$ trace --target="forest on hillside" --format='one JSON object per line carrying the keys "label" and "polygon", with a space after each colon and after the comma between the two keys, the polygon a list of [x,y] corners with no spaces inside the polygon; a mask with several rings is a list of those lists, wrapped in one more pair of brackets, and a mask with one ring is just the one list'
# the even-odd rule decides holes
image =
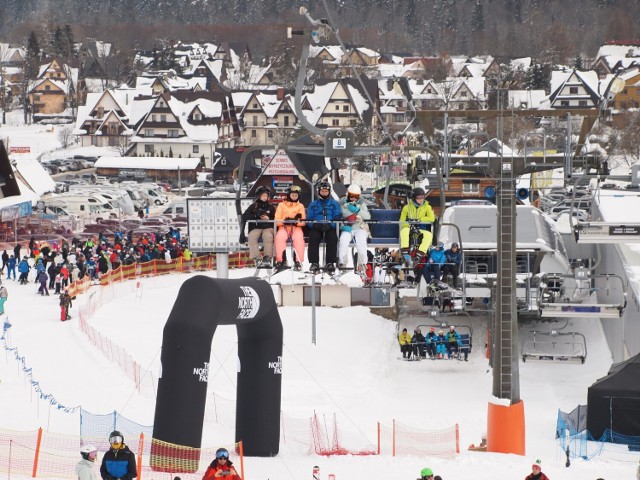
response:
{"label": "forest on hillside", "polygon": [[384,52],[422,55],[491,54],[498,57],[531,56],[553,62],[564,62],[577,56],[588,58],[596,53],[599,46],[607,41],[632,42],[640,40],[640,24],[634,20],[640,18],[640,0],[315,0],[190,0],[185,2],[174,0],[4,0],[0,14],[0,41],[24,45],[30,32],[52,32],[56,25],[70,25],[77,40],[89,37],[112,42],[119,48],[151,48],[161,39],[178,39],[184,41],[247,41],[257,57],[265,56],[284,39],[286,27],[309,27],[298,13],[300,5],[306,6],[314,17],[333,19],[346,43],[368,46]]}

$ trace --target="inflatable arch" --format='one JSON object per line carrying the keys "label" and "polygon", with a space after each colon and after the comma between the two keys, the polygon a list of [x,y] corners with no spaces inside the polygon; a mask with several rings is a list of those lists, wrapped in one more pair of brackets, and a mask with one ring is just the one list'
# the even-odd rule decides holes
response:
{"label": "inflatable arch", "polygon": [[[268,283],[255,278],[235,279],[215,279],[203,276],[194,276],[182,285],[163,331],[161,362],[162,371],[158,384],[151,453],[151,466],[156,470],[176,472],[197,470],[199,458],[194,458],[194,449],[201,447],[212,338],[218,325],[236,325],[238,337],[238,360],[236,415],[236,442],[242,440],[245,456],[274,456],[279,450],[283,329],[271,287]],[[190,447],[181,455],[175,445]]]}

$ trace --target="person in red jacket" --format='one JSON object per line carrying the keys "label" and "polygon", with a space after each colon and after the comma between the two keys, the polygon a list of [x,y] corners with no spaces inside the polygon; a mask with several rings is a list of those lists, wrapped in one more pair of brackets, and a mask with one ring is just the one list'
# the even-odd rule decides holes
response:
{"label": "person in red jacket", "polygon": [[547,476],[541,471],[541,462],[540,460],[536,460],[536,461],[532,466],[532,473],[528,475],[525,479],[526,480],[549,480]]}
{"label": "person in red jacket", "polygon": [[216,457],[206,470],[202,480],[212,480],[216,479],[227,480],[241,480],[241,479],[233,465],[233,463],[229,458],[229,453],[227,449],[223,448],[219,448],[216,452]]}

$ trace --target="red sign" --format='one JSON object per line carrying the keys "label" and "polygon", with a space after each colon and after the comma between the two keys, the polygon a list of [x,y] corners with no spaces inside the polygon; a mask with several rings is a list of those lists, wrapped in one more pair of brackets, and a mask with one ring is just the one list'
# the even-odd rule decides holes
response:
{"label": "red sign", "polygon": [[30,147],[28,146],[19,146],[13,147],[13,146],[9,148],[9,153],[30,153]]}

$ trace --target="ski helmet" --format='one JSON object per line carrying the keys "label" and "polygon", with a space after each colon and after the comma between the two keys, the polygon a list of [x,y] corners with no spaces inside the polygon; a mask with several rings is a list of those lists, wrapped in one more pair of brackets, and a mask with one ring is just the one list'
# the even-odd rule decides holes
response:
{"label": "ski helmet", "polygon": [[[301,187],[296,185],[291,185],[288,190],[287,193],[287,200],[293,202],[293,201],[297,202],[299,201],[299,197],[301,193]],[[291,196],[292,192],[298,194],[298,198],[296,200],[292,200]]]}
{"label": "ski helmet", "polygon": [[459,248],[459,244],[457,242],[453,242],[451,246],[451,248]]}
{"label": "ski helmet", "polygon": [[411,193],[411,199],[414,200],[418,196],[424,196],[427,194],[426,193],[424,189],[420,187],[417,187],[413,189]]}
{"label": "ski helmet", "polygon": [[112,447],[119,448],[124,442],[124,437],[122,433],[118,431],[114,430],[109,436],[109,443],[110,443]]}
{"label": "ski helmet", "polygon": [[[91,445],[86,445],[84,446],[80,449],[80,453],[83,459],[87,460],[91,460],[95,459],[95,455],[97,454],[97,447],[94,447],[96,446],[89,444]],[[90,458],[91,454],[93,454],[93,458]]]}
{"label": "ski helmet", "polygon": [[[317,193],[320,198],[328,198],[330,194],[331,190],[331,186],[329,182],[325,180],[322,180],[316,185]],[[320,191],[325,189],[328,190],[329,194],[323,197],[320,193]]]}
{"label": "ski helmet", "polygon": [[438,242],[437,244],[437,248],[441,249],[444,248],[444,243],[442,242]]}
{"label": "ski helmet", "polygon": [[355,197],[359,197],[361,194],[361,189],[358,185],[354,184],[351,184],[348,188],[347,192],[347,196]]}
{"label": "ski helmet", "polygon": [[260,198],[260,197],[263,193],[267,193],[271,198],[271,191],[269,187],[265,186],[261,186],[257,188],[255,194],[256,198]]}
{"label": "ski helmet", "polygon": [[216,458],[219,459],[228,459],[229,457],[229,453],[227,449],[223,448],[219,448],[216,452]]}
{"label": "ski helmet", "polygon": [[433,472],[432,469],[428,468],[423,468],[421,471],[421,475],[422,479],[425,479],[430,476],[433,476]]}

